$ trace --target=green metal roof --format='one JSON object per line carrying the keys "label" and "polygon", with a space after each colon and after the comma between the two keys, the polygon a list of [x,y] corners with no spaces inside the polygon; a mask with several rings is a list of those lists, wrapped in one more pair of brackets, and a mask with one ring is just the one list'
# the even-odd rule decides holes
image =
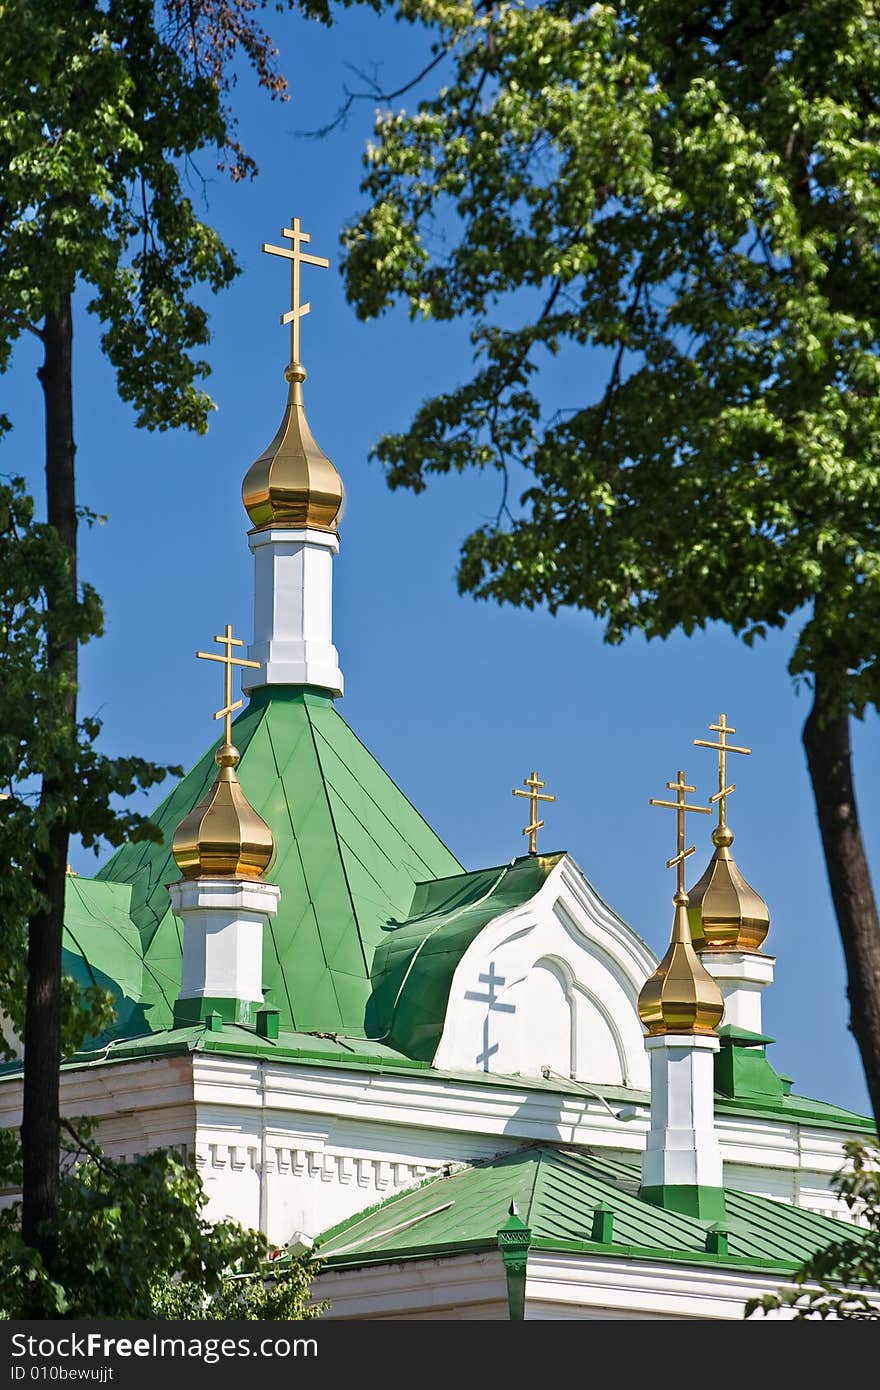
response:
{"label": "green metal roof", "polygon": [[[417,882],[460,872],[462,867],[341,718],[329,696],[296,687],[269,687],[256,692],[234,725],[234,740],[241,753],[238,775],[247,797],[273,830],[277,845],[271,880],[281,888],[280,909],[264,937],[264,979],[268,1003],[279,1010],[283,1028],[363,1033],[371,990],[370,969],[387,921],[407,918]],[[171,910],[166,885],[180,876],[169,850],[176,825],[205,794],[217,773],[211,748],[151,817],[163,831],[165,843],[126,845],[112,857],[93,881],[70,879],[64,968],[84,985],[96,980],[112,986],[118,1002],[118,1018],[110,1036],[133,1036],[170,1027],[180,979],[182,932]]]}
{"label": "green metal roof", "polygon": [[[470,1249],[494,1247],[512,1201],[532,1235],[531,1248],[691,1261],[729,1267],[733,1265],[791,1269],[845,1232],[860,1240],[862,1232],[846,1223],[748,1193],[725,1189],[728,1254],[707,1252],[708,1223],[652,1205],[632,1193],[639,1180],[639,1166],[554,1146],[537,1146],[469,1165],[447,1176],[437,1176],[333,1227],[319,1240],[320,1254],[330,1268],[453,1253]],[[613,1211],[612,1239],[602,1243],[591,1238],[593,1214],[601,1202]]]}
{"label": "green metal roof", "polygon": [[384,1037],[407,1056],[431,1062],[441,1037],[452,979],[457,965],[477,935],[493,919],[530,899],[537,893],[563,854],[522,857],[509,864],[419,884],[407,920],[389,924],[387,935],[376,952],[372,968],[375,988],[367,1017],[370,1034]]}

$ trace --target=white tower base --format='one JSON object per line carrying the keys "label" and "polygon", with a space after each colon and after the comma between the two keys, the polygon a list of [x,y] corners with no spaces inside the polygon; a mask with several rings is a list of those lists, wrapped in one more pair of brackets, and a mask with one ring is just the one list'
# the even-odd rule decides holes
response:
{"label": "white tower base", "polygon": [[168,886],[173,911],[184,924],[181,990],[175,1008],[175,1023],[195,1022],[216,1011],[227,1021],[250,1022],[255,1008],[263,1003],[262,982],[262,955],[264,922],[276,913],[281,892],[277,886],[246,878],[204,878],[174,882]]}
{"label": "white tower base", "polygon": [[249,659],[261,662],[259,670],[242,669],[242,688],[246,693],[265,685],[306,685],[325,688],[335,695],[342,695],[344,686],[336,649],[332,640],[332,564],[340,546],[337,534],[309,528],[270,528],[252,531],[247,538],[255,559],[254,643],[248,648]]}
{"label": "white tower base", "polygon": [[651,1066],[651,1122],[642,1163],[641,1194],[660,1205],[708,1218],[723,1216],[722,1161],[714,1126],[714,1054],[720,1046],[715,1035],[681,1035],[667,1034],[645,1038]]}
{"label": "white tower base", "polygon": [[701,963],[717,983],[724,998],[724,1023],[758,1034],[762,1033],[762,1006],[761,995],[764,989],[773,982],[775,958],[754,952],[705,951],[700,953]]}

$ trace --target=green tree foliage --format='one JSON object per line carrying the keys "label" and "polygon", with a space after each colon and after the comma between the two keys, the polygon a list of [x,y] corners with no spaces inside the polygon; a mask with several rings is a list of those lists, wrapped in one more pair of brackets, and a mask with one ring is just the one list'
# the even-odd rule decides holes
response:
{"label": "green tree foliage", "polygon": [[[8,867],[3,875],[3,930],[0,934],[0,1007],[19,1038],[24,1032],[27,921],[37,908],[38,857],[46,852],[49,831],[59,811],[56,803],[39,796],[43,777],[78,789],[66,812],[70,828],[88,846],[157,837],[157,829],[145,818],[121,807],[115,800],[161,780],[168,770],[134,757],[110,758],[94,747],[101,723],[94,716],[81,721],[72,740],[67,737],[62,713],[70,676],[64,668],[51,668],[47,658],[48,640],[57,633],[74,635],[80,644],[101,633],[101,605],[93,589],[84,584],[75,596],[69,586],[69,557],[54,528],[35,520],[33,502],[19,477],[0,484],[0,786],[8,790],[0,804],[0,863]],[[111,1021],[109,995],[95,985],[84,997],[71,979],[64,990],[63,1051],[74,1052],[88,1034],[98,1033]],[[0,1056],[15,1056],[8,1038],[0,1037]]]}
{"label": "green tree foliage", "polygon": [[[0,500],[0,527],[8,547],[0,557],[0,645],[2,652],[0,771],[5,799],[0,805],[4,929],[0,953],[0,1008],[24,1034],[25,1068],[22,1134],[24,1239],[51,1265],[58,1224],[58,1061],[108,1007],[97,992],[79,1020],[60,968],[66,866],[71,835],[94,845],[154,833],[141,819],[119,812],[116,799],[158,781],[166,771],[134,757],[104,758],[93,747],[100,723],[77,713],[78,646],[101,630],[100,602],[78,577],[73,372],[75,305],[80,303],[101,322],[101,347],[115,369],[118,390],[142,427],[206,429],[213,405],[202,384],[209,367],[201,351],[210,339],[205,297],[224,289],[236,271],[234,257],[188,196],[202,158],[214,158],[237,179],[256,171],[236,139],[231,95],[241,58],[273,96],[287,96],[271,42],[258,23],[261,0],[0,0],[0,375],[23,334],[38,340],[44,357],[37,374],[45,396],[46,523],[35,524],[32,503],[14,481]],[[328,20],[327,0],[303,0],[303,12]]]}
{"label": "green tree foliage", "polygon": [[139,0],[103,5],[61,0],[5,0],[0,45],[0,91],[6,93],[0,129],[0,366],[5,367],[15,338],[30,328],[39,336],[44,315],[77,287],[89,290],[88,309],[103,322],[102,346],[116,369],[120,395],[134,404],[139,424],[160,428],[182,425],[204,431],[212,403],[197,384],[209,369],[193,352],[208,341],[208,314],[193,296],[199,285],[218,291],[230,282],[236,263],[216,232],[198,217],[182,180],[183,161],[206,147],[222,148],[225,132],[217,87],[207,78],[190,73],[185,55],[155,32],[152,5]]}
{"label": "green tree foliage", "polygon": [[[157,1151],[124,1163],[112,1161],[88,1139],[88,1123],[69,1128],[68,1165],[61,1182],[56,1248],[50,1274],[39,1253],[21,1240],[20,1214],[15,1205],[0,1212],[0,1317],[195,1319],[233,1317],[237,1319],[304,1318],[317,1316],[323,1305],[309,1306],[310,1281],[318,1266],[294,1260],[280,1280],[272,1279],[265,1236],[228,1221],[209,1223],[203,1214],[207,1198],[199,1175],[171,1151]],[[21,1182],[15,1137],[0,1131],[0,1176],[7,1187]]]}
{"label": "green tree foliage", "polygon": [[169,1320],[248,1320],[271,1321],[306,1320],[320,1316],[329,1304],[310,1302],[311,1281],[320,1270],[319,1261],[303,1257],[284,1261],[283,1265],[263,1263],[255,1272],[224,1273],[214,1293],[206,1295],[203,1281],[161,1278],[154,1287],[152,1293],[153,1316]]}
{"label": "green tree foliage", "polygon": [[849,1164],[837,1177],[836,1186],[854,1217],[858,1216],[863,1224],[861,1236],[846,1235],[817,1253],[796,1272],[793,1285],[747,1302],[745,1316],[788,1310],[790,1316],[800,1320],[817,1319],[880,1320],[880,1150],[854,1142],[846,1145]]}
{"label": "green tree foliage", "polygon": [[[876,1113],[880,1117],[880,927],[858,823],[851,777],[849,717],[877,706],[880,689],[880,10],[861,0],[625,0],[602,4],[557,0],[530,5],[464,0],[401,0],[399,14],[430,27],[438,85],[412,110],[380,112],[363,185],[371,204],[345,233],[347,292],[365,319],[402,300],[413,317],[470,320],[475,363],[471,378],[421,405],[406,433],[385,436],[376,448],[391,486],[422,490],[432,474],[496,467],[506,480],[497,520],[477,527],[463,544],[460,590],[506,603],[584,608],[603,618],[609,643],[635,631],[659,638],[721,621],[748,643],[798,617],[790,671],[813,687],[815,704],[804,733],[831,886],[847,959],[852,1020]],[[547,409],[540,368],[552,355],[600,349],[607,367],[600,385],[563,413]],[[506,485],[525,478],[517,506]]]}

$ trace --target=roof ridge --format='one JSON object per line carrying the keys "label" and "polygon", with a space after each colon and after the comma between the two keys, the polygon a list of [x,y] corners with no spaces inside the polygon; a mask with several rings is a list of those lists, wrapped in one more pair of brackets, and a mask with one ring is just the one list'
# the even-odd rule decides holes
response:
{"label": "roof ridge", "polygon": [[[303,704],[315,759],[319,773],[325,801],[350,909],[355,926],[360,953],[364,968],[365,980],[369,982],[370,972],[365,949],[361,922],[351,885],[347,860],[338,828],[325,772],[318,746],[317,733],[312,717],[310,701],[304,697]],[[322,949],[340,1017],[345,1017],[337,989],[335,974],[326,958],[326,950],[322,937]]]}

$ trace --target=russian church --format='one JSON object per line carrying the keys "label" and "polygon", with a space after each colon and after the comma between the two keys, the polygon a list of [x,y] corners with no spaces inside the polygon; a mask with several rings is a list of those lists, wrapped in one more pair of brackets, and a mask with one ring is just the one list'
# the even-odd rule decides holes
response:
{"label": "russian church", "polygon": [[[321,1262],[313,1293],[329,1303],[325,1319],[741,1319],[747,1299],[780,1287],[804,1259],[839,1235],[847,1212],[832,1186],[847,1140],[870,1136],[873,1122],[830,1103],[798,1096],[772,1063],[772,1040],[762,1030],[762,992],[773,984],[769,907],[737,869],[728,817],[727,757],[745,752],[723,714],[700,743],[718,755],[718,791],[708,808],[688,803],[694,788],[680,771],[657,802],[668,817],[676,880],[669,948],[661,960],[598,893],[573,853],[538,850],[543,783],[535,771],[521,787],[530,851],[502,865],[462,864],[348,726],[339,705],[345,687],[332,627],[332,584],[345,496],[341,475],[316,442],[306,417],[300,342],[300,268],[327,263],[303,250],[309,239],[296,219],[284,233],[293,286],[287,399],[278,432],[243,477],[244,525],[255,568],[252,642],[226,628],[205,656],[223,670],[222,734],[153,814],[164,842],[123,845],[92,879],[68,876],[64,969],[80,983],[112,990],[117,1014],[110,1029],[62,1066],[62,1112],[97,1117],[101,1145],[119,1159],[170,1146],[198,1165],[209,1199],[208,1214],[264,1230],[278,1254],[315,1252]],[[690,812],[717,815],[709,862],[688,890]],[[18,1125],[22,1077],[14,1066],[0,1076],[1,1125]]]}

